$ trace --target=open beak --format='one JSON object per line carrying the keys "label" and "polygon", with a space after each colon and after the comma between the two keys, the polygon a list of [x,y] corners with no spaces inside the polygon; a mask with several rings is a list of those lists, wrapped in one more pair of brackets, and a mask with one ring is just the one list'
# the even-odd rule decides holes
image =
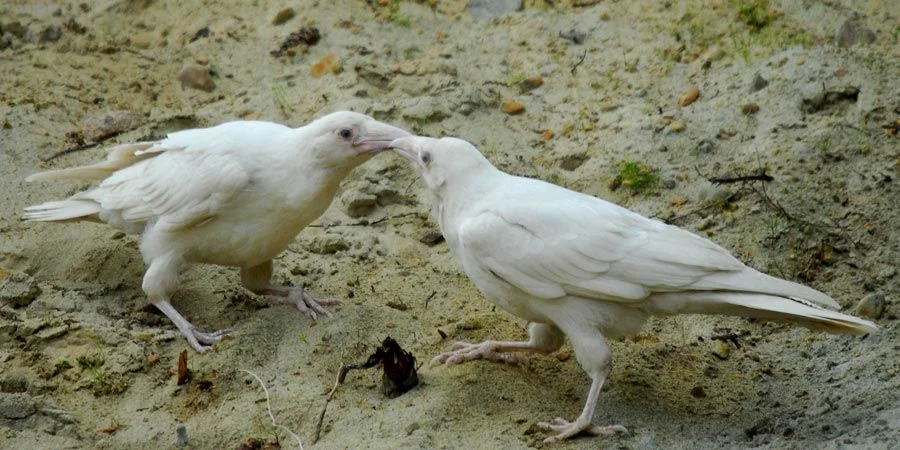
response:
{"label": "open beak", "polygon": [[412,135],[408,132],[399,128],[378,122],[374,122],[367,125],[364,135],[353,144],[363,153],[373,152],[374,153],[387,149],[394,140]]}
{"label": "open beak", "polygon": [[413,149],[414,137],[404,137],[393,141],[389,146],[392,150],[415,166],[417,162],[418,158],[417,152]]}

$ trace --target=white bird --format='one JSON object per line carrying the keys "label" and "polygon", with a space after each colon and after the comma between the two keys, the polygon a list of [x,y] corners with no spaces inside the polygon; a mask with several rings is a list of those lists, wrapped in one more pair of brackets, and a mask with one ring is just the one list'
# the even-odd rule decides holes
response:
{"label": "white bird", "polygon": [[377,121],[363,114],[343,111],[324,116],[298,129],[262,121],[235,121],[208,128],[178,131],[159,141],[124,144],[111,148],[106,160],[88,166],[37,173],[25,180],[102,180],[98,186],[61,201],[48,202],[26,208],[25,220],[61,222],[83,220],[101,221],[128,233],[142,233],[140,250],[147,267],[141,286],[151,302],[172,321],[194,349],[203,353],[230,331],[201,332],[184,318],[169,302],[178,284],[179,270],[184,263],[195,262],[240,267],[243,286],[275,302],[293,304],[312,318],[331,315],[323,306],[336,301],[317,301],[302,288],[270,285],[274,257],[287,247],[297,234],[327,210],[342,179],[353,169],[387,146],[393,139],[410,135],[406,131]]}
{"label": "white bird", "polygon": [[561,346],[568,335],[579,363],[593,380],[581,415],[571,423],[561,418],[539,424],[542,428],[558,432],[546,441],[564,440],[581,432],[608,435],[626,431],[622,425],[600,426],[590,423],[602,386],[611,369],[612,355],[603,337],[619,337],[636,334],[649,316],[681,313],[726,314],[789,322],[830,332],[860,334],[876,331],[874,323],[819,307],[840,307],[831,297],[803,285],[768,276],[744,265],[719,245],[679,228],[649,219],[617,205],[538,180],[509,175],[498,170],[470,143],[454,138],[437,139],[412,136],[394,141],[390,146],[412,164],[436,199],[433,213],[453,253],[470,279],[499,307],[530,322],[528,342],[488,341],[477,344],[457,342],[453,351],[439,355],[433,361],[452,364],[483,358],[518,363],[518,352],[551,353]]}

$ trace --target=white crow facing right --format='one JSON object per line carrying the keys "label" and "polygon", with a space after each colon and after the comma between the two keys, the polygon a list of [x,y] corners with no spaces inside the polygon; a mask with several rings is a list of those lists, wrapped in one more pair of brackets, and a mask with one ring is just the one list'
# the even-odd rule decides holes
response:
{"label": "white crow facing right", "polygon": [[62,222],[82,220],[101,221],[126,232],[142,234],[140,251],[148,267],[141,286],[152,303],[172,321],[196,351],[203,353],[230,331],[201,332],[175,309],[169,301],[178,284],[179,271],[184,263],[196,262],[240,267],[243,286],[276,302],[293,304],[312,318],[331,315],[323,306],[330,302],[317,301],[302,288],[270,285],[274,257],[286,248],[298,233],[325,212],[345,175],[396,139],[410,133],[358,113],[342,111],[324,116],[298,129],[261,121],[235,121],[208,128],[179,131],[162,140],[120,145],[111,149],[106,160],[88,166],[45,172],[30,176],[26,180],[101,180],[99,185],[64,200],[48,202],[26,208],[25,220]]}

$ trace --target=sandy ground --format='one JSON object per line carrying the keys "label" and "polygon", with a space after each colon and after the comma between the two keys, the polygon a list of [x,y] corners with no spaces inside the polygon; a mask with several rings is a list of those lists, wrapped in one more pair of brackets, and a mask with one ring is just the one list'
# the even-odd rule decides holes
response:
{"label": "sandy ground", "polygon": [[[900,362],[898,339],[900,238],[898,121],[900,117],[900,19],[886,1],[779,1],[742,13],[736,2],[656,2],[526,1],[524,10],[491,20],[471,16],[464,1],[315,1],[269,2],[169,0],[73,2],[12,0],[0,6],[0,385],[0,448],[173,448],[182,424],[189,448],[237,448],[249,438],[293,448],[293,438],[267,420],[265,393],[245,369],[258,374],[270,391],[272,413],[310,448],[320,408],[342,361],[361,361],[389,334],[424,362],[458,340],[525,337],[524,321],[496,310],[460,272],[428,217],[428,196],[399,157],[381,154],[349,177],[330,210],[277,259],[277,280],[307,286],[316,294],[347,299],[332,318],[312,323],[296,310],[269,306],[239,286],[235,269],[197,265],[186,270],[174,305],[204,329],[231,327],[236,332],[209,354],[187,354],[194,381],[176,386],[177,354],[187,346],[168,321],[147,304],[140,289],[143,267],[135,239],[98,224],[32,224],[19,221],[24,206],[72,194],[87,186],[24,182],[24,177],[40,169],[80,165],[103,157],[107,144],[165,136],[165,132],[244,118],[298,124],[335,109],[355,109],[426,135],[459,135],[477,144],[499,167],[606,198],[709,236],[756,268],[827,291],[851,312],[862,298],[883,332],[862,338],[819,334],[788,326],[733,318],[686,316],[651,321],[641,336],[612,344],[616,363],[593,420],[598,424],[624,423],[631,433],[609,438],[579,438],[552,448],[895,448],[900,439]],[[589,382],[567,346],[552,357],[532,357],[524,368],[479,362],[449,368],[421,367],[419,387],[394,400],[383,397],[377,371],[352,372],[329,406],[318,448],[518,448],[544,445],[534,422],[579,414]],[[642,193],[615,182],[624,161],[643,162],[660,181]],[[101,140],[82,125],[95,115],[117,110],[132,111],[112,127],[135,129]],[[209,92],[182,85],[177,76],[185,61],[204,64],[216,86]],[[312,26],[322,34],[320,42],[273,56],[290,33]],[[79,130],[103,143],[44,163],[41,158],[78,144]],[[707,179],[763,173],[773,180],[713,184]],[[288,6],[297,14],[278,26],[272,20]],[[572,30],[585,34],[580,45],[558,34]],[[852,18],[839,44],[834,36]],[[699,99],[682,98],[694,87]]]}

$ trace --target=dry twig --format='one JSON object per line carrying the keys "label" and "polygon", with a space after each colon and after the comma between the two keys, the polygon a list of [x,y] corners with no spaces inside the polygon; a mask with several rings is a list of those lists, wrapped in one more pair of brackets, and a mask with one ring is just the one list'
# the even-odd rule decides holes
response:
{"label": "dry twig", "polygon": [[273,426],[280,428],[293,437],[296,441],[300,450],[303,450],[303,445],[300,437],[285,426],[277,423],[272,411],[269,392],[263,381],[254,373],[248,370],[241,369],[242,372],[249,374],[255,378],[263,388],[266,398],[266,404],[267,412]]}

